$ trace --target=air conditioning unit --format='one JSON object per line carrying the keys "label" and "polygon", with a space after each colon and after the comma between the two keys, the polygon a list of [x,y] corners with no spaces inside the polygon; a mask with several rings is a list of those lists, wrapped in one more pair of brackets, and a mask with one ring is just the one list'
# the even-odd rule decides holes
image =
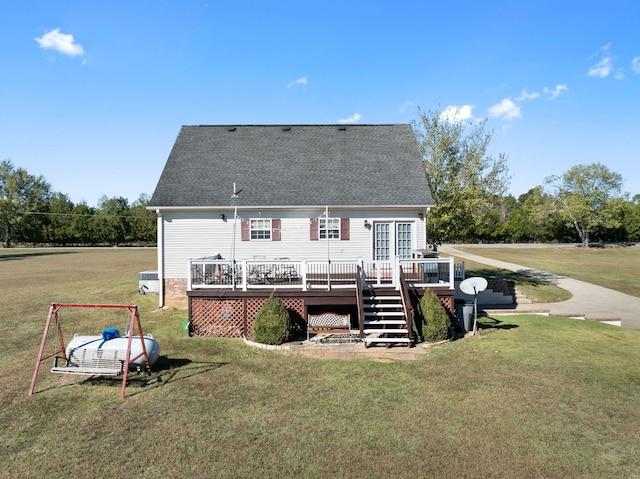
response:
{"label": "air conditioning unit", "polygon": [[139,290],[140,294],[159,294],[160,288],[158,273],[157,269],[152,271],[139,272]]}

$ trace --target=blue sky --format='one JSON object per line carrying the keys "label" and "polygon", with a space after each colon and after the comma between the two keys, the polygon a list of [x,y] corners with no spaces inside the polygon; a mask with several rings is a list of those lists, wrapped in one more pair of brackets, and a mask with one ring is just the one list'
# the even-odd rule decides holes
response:
{"label": "blue sky", "polygon": [[125,196],[131,203],[143,193],[151,195],[181,125],[210,124],[249,124],[406,123],[418,119],[418,108],[456,112],[470,121],[488,118],[487,128],[494,131],[491,154],[507,153],[512,195],[517,196],[578,164],[600,162],[624,177],[624,191],[640,194],[640,2],[636,0],[475,1],[333,0],[311,1],[166,1],[0,1],[0,160],[8,158],[34,175],[43,175],[55,190],[69,195],[71,200],[95,206],[101,196]]}

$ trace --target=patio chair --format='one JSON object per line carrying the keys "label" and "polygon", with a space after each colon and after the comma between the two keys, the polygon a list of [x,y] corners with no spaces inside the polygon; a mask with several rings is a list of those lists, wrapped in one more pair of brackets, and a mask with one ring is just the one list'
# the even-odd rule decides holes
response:
{"label": "patio chair", "polygon": [[279,280],[287,280],[290,282],[297,280],[301,278],[296,269],[293,265],[281,265],[275,268],[275,278]]}
{"label": "patio chair", "polygon": [[[222,274],[221,279],[224,284],[232,284],[233,282],[234,270],[229,264],[223,264],[222,267]],[[238,281],[238,276],[236,272],[236,281]]]}

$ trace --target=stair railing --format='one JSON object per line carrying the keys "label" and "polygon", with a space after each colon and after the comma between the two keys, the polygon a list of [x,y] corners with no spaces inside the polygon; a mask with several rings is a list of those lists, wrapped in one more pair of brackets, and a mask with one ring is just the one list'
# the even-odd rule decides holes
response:
{"label": "stair railing", "polygon": [[359,329],[360,337],[364,339],[364,310],[363,289],[365,282],[363,279],[364,273],[360,264],[357,267],[356,296],[358,312],[359,324]]}
{"label": "stair railing", "polygon": [[412,326],[413,313],[414,313],[413,307],[411,303],[407,285],[404,274],[402,266],[400,265],[398,270],[399,272],[398,276],[399,278],[400,294],[402,302],[403,309],[406,320],[408,334],[408,338],[411,340],[413,335]]}

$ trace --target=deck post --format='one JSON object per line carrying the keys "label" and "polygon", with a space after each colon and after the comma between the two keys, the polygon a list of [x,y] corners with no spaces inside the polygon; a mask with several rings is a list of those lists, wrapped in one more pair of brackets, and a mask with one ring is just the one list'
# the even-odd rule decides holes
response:
{"label": "deck post", "polygon": [[[247,280],[248,274],[247,267],[247,263],[246,259],[242,259],[244,260],[241,260],[242,270],[242,291],[247,291]],[[233,288],[234,290],[235,288],[235,284]]]}
{"label": "deck post", "polygon": [[306,259],[303,259],[300,264],[301,264],[300,268],[302,273],[302,288],[303,292],[308,290],[307,283],[307,263]]}
{"label": "deck post", "polygon": [[392,278],[392,284],[396,290],[400,291],[401,285],[399,280],[400,276],[400,259],[398,255],[396,255],[394,259],[393,265]]}
{"label": "deck post", "polygon": [[454,257],[450,257],[448,258],[449,262],[449,281],[450,289],[455,289],[455,266]]}

